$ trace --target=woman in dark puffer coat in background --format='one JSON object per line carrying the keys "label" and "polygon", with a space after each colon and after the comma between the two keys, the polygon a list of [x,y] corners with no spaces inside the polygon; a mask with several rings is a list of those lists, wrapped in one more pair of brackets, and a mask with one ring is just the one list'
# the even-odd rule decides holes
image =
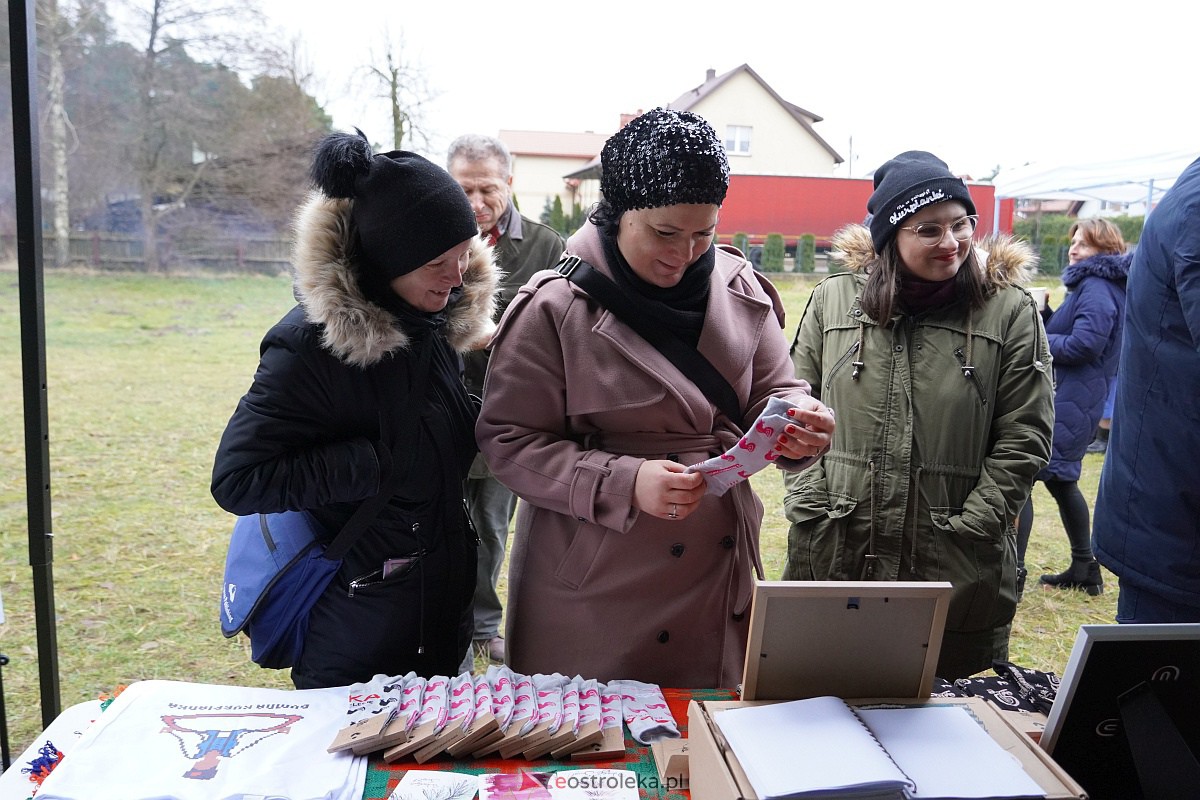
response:
{"label": "woman in dark puffer coat in background", "polygon": [[[1055,422],[1052,459],[1038,476],[1058,504],[1060,517],[1070,542],[1072,562],[1063,573],[1042,575],[1038,583],[1048,588],[1080,589],[1091,595],[1100,595],[1104,583],[1091,546],[1091,529],[1088,505],[1078,487],[1081,463],[1103,411],[1109,382],[1116,374],[1123,323],[1126,283],[1131,257],[1125,254],[1125,242],[1118,228],[1105,219],[1087,219],[1072,225],[1069,264],[1061,277],[1068,291],[1062,305],[1047,315],[1045,325],[1055,371]],[[1032,499],[1020,514],[1018,530],[1019,565],[1018,586],[1022,588],[1026,572],[1023,559],[1033,523]]]}

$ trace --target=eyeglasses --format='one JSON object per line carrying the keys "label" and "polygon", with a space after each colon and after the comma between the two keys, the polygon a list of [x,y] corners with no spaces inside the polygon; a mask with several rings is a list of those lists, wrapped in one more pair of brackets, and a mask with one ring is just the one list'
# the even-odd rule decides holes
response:
{"label": "eyeglasses", "polygon": [[967,215],[955,220],[948,225],[937,223],[927,222],[912,226],[904,226],[900,229],[913,231],[919,242],[928,247],[936,246],[942,241],[948,229],[953,239],[960,242],[968,240],[973,236],[978,220],[978,215]]}

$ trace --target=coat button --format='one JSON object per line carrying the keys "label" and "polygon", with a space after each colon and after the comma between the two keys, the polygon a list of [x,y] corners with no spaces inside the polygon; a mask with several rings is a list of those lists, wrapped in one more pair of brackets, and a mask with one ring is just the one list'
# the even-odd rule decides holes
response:
{"label": "coat button", "polygon": [[685,545],[681,543],[676,543],[671,546],[670,551],[671,555],[678,558],[682,556],[685,550]]}
{"label": "coat button", "polygon": [[669,632],[665,630],[659,632],[657,639],[660,643],[667,643],[669,639]]}
{"label": "coat button", "polygon": [[903,351],[903,345],[898,344],[894,346],[894,351],[898,353]]}
{"label": "coat button", "polygon": [[580,516],[581,517],[577,517],[577,521],[582,522],[586,522],[586,521],[584,517]]}
{"label": "coat button", "polygon": [[665,456],[667,460],[673,461],[679,463],[679,455],[676,453],[669,453]]}
{"label": "coat button", "polygon": [[720,543],[723,548],[727,549],[733,549],[735,542],[734,538],[731,536],[727,536],[722,539]]}

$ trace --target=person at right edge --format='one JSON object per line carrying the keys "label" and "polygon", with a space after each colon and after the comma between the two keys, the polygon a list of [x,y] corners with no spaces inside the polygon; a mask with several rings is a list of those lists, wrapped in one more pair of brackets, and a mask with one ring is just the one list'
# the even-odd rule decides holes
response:
{"label": "person at right edge", "polygon": [[1010,625],[1016,609],[1016,519],[1049,455],[1054,413],[1051,357],[1036,303],[1021,287],[1036,259],[1028,245],[1004,236],[975,245],[976,208],[965,184],[930,152],[907,151],[886,162],[875,173],[867,227],[852,224],[835,234],[834,249],[850,271],[827,278],[815,287],[791,348],[796,373],[811,380],[813,394],[838,413],[831,448],[812,470],[785,474],[785,512],[790,524],[784,580],[950,581],[953,588],[936,674],[948,681],[969,676],[1007,659]]}
{"label": "person at right edge", "polygon": [[[1051,460],[1038,476],[1055,501],[1070,545],[1071,563],[1062,573],[1041,575],[1039,585],[1049,588],[1081,590],[1094,597],[1103,591],[1103,577],[1092,552],[1089,507],[1078,485],[1083,459],[1104,409],[1109,382],[1116,375],[1125,303],[1125,290],[1131,257],[1125,253],[1125,241],[1119,229],[1109,221],[1097,218],[1078,221],[1070,229],[1069,263],[1061,278],[1068,291],[1060,307],[1043,315],[1054,366],[1055,382],[1055,427]],[[1032,498],[1021,511],[1018,527],[1018,597],[1024,588],[1026,551],[1035,517]]]}
{"label": "person at right edge", "polygon": [[1093,525],[1093,543],[1098,561],[1118,577],[1117,623],[1200,623],[1200,483],[1195,476],[1196,455],[1200,450],[1200,164],[1200,158],[1188,166],[1147,218],[1130,269],[1112,432],[1100,478]]}

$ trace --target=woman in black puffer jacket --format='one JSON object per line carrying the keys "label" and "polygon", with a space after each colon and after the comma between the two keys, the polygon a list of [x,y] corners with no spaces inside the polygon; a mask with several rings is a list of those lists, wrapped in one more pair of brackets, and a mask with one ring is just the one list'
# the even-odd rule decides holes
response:
{"label": "woman in black puffer jacket", "polygon": [[455,675],[469,644],[476,544],[462,508],[462,483],[475,454],[474,425],[478,408],[461,383],[461,353],[486,342],[493,329],[493,298],[499,276],[490,249],[479,237],[470,202],[448,173],[420,156],[400,150],[375,156],[363,135],[331,134],[318,145],[312,173],[315,190],[297,213],[294,264],[297,305],[265,335],[253,384],[237,406],[216,452],[211,489],[216,502],[235,515],[305,509],[333,539],[362,502],[387,490],[391,496],[348,553],[341,568],[312,610],[303,650],[291,673],[296,688],[329,687],[367,681],[375,674]]}

